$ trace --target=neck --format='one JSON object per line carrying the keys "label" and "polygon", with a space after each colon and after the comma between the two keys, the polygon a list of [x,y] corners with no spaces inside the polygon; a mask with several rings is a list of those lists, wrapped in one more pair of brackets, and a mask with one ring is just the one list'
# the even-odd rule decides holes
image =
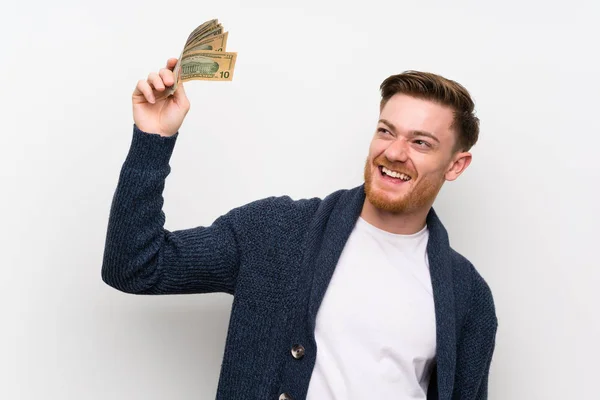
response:
{"label": "neck", "polygon": [[360,216],[367,222],[376,227],[385,231],[396,234],[413,234],[418,232],[426,226],[426,219],[429,212],[429,208],[424,209],[413,213],[394,213],[376,208],[366,199],[365,199]]}

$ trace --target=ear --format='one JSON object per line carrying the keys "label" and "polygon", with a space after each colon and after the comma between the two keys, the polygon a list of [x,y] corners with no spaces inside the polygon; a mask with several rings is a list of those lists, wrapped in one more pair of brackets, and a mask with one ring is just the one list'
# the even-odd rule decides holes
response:
{"label": "ear", "polygon": [[445,179],[449,181],[453,181],[459,177],[462,173],[470,164],[472,160],[472,155],[468,152],[459,152],[454,156],[450,165],[445,175]]}

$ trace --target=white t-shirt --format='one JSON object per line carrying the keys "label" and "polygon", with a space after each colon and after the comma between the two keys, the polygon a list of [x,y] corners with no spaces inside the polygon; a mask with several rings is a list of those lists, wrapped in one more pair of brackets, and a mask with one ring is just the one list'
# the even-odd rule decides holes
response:
{"label": "white t-shirt", "polygon": [[379,229],[359,218],[341,255],[317,315],[315,331],[317,346],[317,356],[307,395],[307,400],[426,399],[427,389],[436,350],[436,335],[435,312],[426,248],[429,236],[427,227],[417,233],[410,235],[393,234]]}

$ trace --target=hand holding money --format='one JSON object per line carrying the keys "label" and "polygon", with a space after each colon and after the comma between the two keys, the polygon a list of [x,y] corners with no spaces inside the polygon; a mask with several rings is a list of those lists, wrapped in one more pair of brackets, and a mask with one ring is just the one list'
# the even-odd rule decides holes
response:
{"label": "hand holding money", "polygon": [[229,32],[225,32],[223,27],[216,18],[205,22],[196,28],[189,36],[174,71],[175,75],[175,82],[173,86],[168,89],[168,94],[174,94],[180,82],[193,80],[232,81],[237,55],[235,52],[225,52]]}
{"label": "hand holding money", "polygon": [[225,52],[228,35],[218,20],[214,19],[205,22],[196,28],[189,36],[179,59],[169,59],[166,68],[161,69],[158,73],[151,73],[146,80],[139,81],[132,97],[134,122],[139,129],[148,133],[155,133],[164,136],[172,136],[179,130],[190,107],[182,82],[193,80],[203,80],[232,81],[237,53]]}
{"label": "hand holding money", "polygon": [[132,95],[133,115],[136,126],[141,130],[147,133],[154,133],[163,136],[172,136],[179,130],[190,107],[189,101],[182,84],[172,97],[167,92],[167,87],[172,86],[175,82],[173,70],[178,62],[176,58],[172,58],[167,61],[166,68],[161,69],[158,73],[150,73],[147,79],[139,81]]}

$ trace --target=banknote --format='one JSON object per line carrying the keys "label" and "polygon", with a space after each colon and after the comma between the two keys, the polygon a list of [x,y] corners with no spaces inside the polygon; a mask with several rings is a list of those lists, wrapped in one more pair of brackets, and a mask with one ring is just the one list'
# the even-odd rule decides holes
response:
{"label": "banknote", "polygon": [[201,50],[225,51],[228,37],[228,32],[227,32],[214,36],[209,37],[197,42],[190,44],[185,47],[184,52],[189,52]]}
{"label": "banknote", "polygon": [[210,35],[207,35],[187,43],[185,45],[183,48],[183,51],[187,51],[196,46],[200,44],[204,44],[208,42],[213,42],[220,39],[221,41],[227,36],[228,32],[223,32],[223,28],[213,31],[211,31]]}
{"label": "banknote", "polygon": [[187,41],[185,46],[184,47],[184,48],[194,44],[198,43],[210,37],[222,34],[225,31],[220,23],[219,25],[209,30],[200,33]]}
{"label": "banknote", "polygon": [[232,81],[234,69],[237,57],[237,53],[233,52],[226,52],[228,33],[217,19],[212,19],[203,23],[193,30],[188,37],[174,69],[175,81],[174,85],[167,89],[167,94],[171,95],[175,92],[179,83],[192,80]]}
{"label": "banknote", "polygon": [[199,26],[189,35],[187,41],[186,39],[186,44],[194,40],[199,37],[200,37],[207,32],[209,32],[220,26],[220,25],[217,19],[213,19],[205,22]]}
{"label": "banknote", "polygon": [[211,25],[219,23],[217,19],[212,19],[214,20],[209,20],[203,23],[193,30],[188,37],[188,41],[193,37],[206,28]]}
{"label": "banknote", "polygon": [[237,53],[233,52],[211,51],[205,50],[198,50],[200,51],[187,52],[183,54],[181,62],[180,81],[186,81],[198,79],[204,80],[229,81],[233,80],[233,74],[237,57]]}

